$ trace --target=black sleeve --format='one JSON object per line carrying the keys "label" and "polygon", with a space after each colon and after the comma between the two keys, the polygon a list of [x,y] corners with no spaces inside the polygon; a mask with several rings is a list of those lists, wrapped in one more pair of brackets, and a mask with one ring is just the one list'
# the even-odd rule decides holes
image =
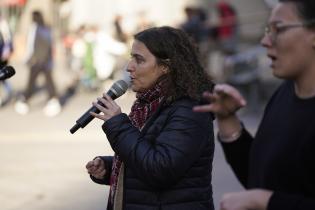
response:
{"label": "black sleeve", "polygon": [[200,155],[208,140],[214,142],[212,120],[210,114],[198,113],[192,111],[192,107],[180,107],[175,111],[169,115],[163,130],[159,132],[153,142],[148,135],[144,136],[132,125],[127,115],[121,114],[112,118],[104,123],[103,128],[113,149],[120,157],[124,161],[125,165],[131,168],[149,185],[158,189],[162,189],[176,183],[185,172]]}
{"label": "black sleeve", "polygon": [[[240,182],[246,188],[248,182],[249,156],[251,144],[253,140],[253,138],[249,132],[244,128],[243,128],[241,136],[235,141],[230,143],[225,143],[221,141],[220,141],[227,161]],[[220,139],[219,136],[218,134],[218,139]]]}
{"label": "black sleeve", "polygon": [[104,178],[102,179],[98,179],[94,177],[91,174],[90,177],[95,183],[101,184],[108,185],[109,185],[110,181],[110,178],[112,167],[113,156],[97,156],[100,158],[104,161],[105,165],[105,167],[106,173]]}

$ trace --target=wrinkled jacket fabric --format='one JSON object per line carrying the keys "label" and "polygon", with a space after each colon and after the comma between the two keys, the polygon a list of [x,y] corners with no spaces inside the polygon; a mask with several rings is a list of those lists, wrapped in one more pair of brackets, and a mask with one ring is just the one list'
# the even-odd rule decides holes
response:
{"label": "wrinkled jacket fabric", "polygon": [[[177,101],[169,105],[162,105],[149,119],[141,131],[134,127],[126,114],[120,114],[110,119],[104,123],[102,127],[107,137],[112,148],[120,157],[124,164],[124,179],[123,210],[170,210],[172,209],[191,210],[214,209],[213,205],[211,179],[213,154],[214,150],[213,119],[212,115],[207,113],[197,113],[192,111],[193,106],[197,105],[196,101],[185,98]],[[112,157],[108,156],[101,156],[106,165],[107,175],[103,180],[96,179],[92,177],[93,181],[102,184],[109,184],[109,179],[112,163]]]}

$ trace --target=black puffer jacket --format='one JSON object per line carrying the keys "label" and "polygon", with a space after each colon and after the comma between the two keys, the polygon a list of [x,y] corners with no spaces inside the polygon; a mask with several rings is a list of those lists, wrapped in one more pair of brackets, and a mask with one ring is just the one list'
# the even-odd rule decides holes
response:
{"label": "black puffer jacket", "polygon": [[[214,140],[212,118],[210,114],[193,112],[192,107],[198,104],[194,101],[189,99],[182,99],[169,105],[165,105],[160,107],[153,116],[149,119],[144,128],[140,131],[132,125],[127,115],[123,114],[119,114],[104,123],[103,129],[107,136],[113,150],[119,155],[125,166],[123,208],[125,210],[203,210],[201,209],[213,210],[211,178],[213,154],[214,150]],[[99,184],[108,184],[112,161],[112,157],[105,156],[101,158],[106,161],[108,176],[103,180],[92,179]]]}

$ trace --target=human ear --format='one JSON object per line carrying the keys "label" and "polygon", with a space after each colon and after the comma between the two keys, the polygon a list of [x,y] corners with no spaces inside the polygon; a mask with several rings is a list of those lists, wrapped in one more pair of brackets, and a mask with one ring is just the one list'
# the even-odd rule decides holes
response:
{"label": "human ear", "polygon": [[164,62],[165,62],[162,66],[162,72],[165,74],[169,73],[169,67],[170,59],[165,59]]}
{"label": "human ear", "polygon": [[162,68],[162,70],[163,74],[167,74],[169,72],[169,68],[165,66]]}

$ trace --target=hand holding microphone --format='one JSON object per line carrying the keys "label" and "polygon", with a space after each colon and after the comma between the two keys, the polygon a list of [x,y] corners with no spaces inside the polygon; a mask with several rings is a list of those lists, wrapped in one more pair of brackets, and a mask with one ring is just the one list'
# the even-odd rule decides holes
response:
{"label": "hand holding microphone", "polygon": [[103,96],[102,98],[98,98],[98,100],[97,102],[93,102],[93,106],[97,108],[98,110],[102,112],[102,114],[97,113],[93,112],[89,113],[93,116],[104,121],[105,121],[121,113],[121,109],[107,94],[103,94]]}
{"label": "hand holding microphone", "polygon": [[[98,99],[98,103],[93,103],[94,106],[93,106],[87,111],[77,120],[75,125],[69,130],[72,134],[78,130],[79,128],[83,128],[91,121],[96,117],[103,120],[106,120],[120,112],[120,107],[112,100],[114,100],[119,97],[125,93],[129,86],[128,82],[127,82],[123,80],[119,80],[113,84],[107,93],[108,94],[104,94],[104,98],[100,98]],[[103,115],[98,114],[102,111],[105,114]],[[107,108],[103,107],[106,106]],[[112,113],[117,113],[115,114]]]}

